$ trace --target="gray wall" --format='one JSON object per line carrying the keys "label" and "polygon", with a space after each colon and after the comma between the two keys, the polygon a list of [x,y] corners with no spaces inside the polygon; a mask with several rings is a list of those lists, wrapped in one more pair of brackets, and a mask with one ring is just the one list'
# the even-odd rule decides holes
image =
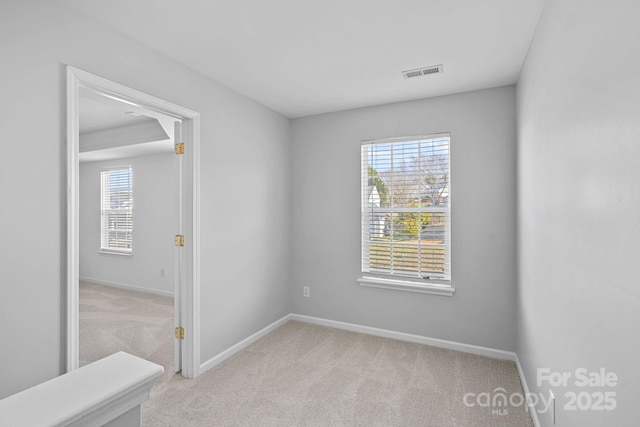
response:
{"label": "gray wall", "polygon": [[[548,396],[550,388],[555,390],[559,426],[638,426],[640,387],[640,289],[638,275],[640,255],[640,49],[639,1],[556,0],[548,1],[518,85],[519,156],[519,312],[518,353],[532,391]],[[567,411],[565,392],[606,392],[616,392],[617,408],[613,411]],[[575,386],[575,371],[578,367],[596,371],[602,368],[619,376],[617,387],[581,388]],[[572,373],[567,387],[537,386],[536,368]],[[551,426],[550,415],[540,414],[542,426]]]}
{"label": "gray wall", "polygon": [[[79,232],[80,254],[80,279],[96,283],[128,287],[166,295],[174,295],[174,238],[178,228],[178,199],[176,154],[168,153],[98,162],[84,162],[80,164],[79,206],[80,216]],[[103,169],[124,166],[132,166],[133,192],[133,250],[130,256],[100,253],[100,174]],[[163,269],[165,276],[160,276]]]}
{"label": "gray wall", "polygon": [[201,179],[201,246],[202,256],[201,281],[202,361],[206,360],[289,312],[289,232],[290,124],[288,119],[204,77],[101,24],[76,13],[56,2],[4,0],[0,4],[0,57],[4,58],[4,66],[0,68],[0,127],[5,141],[11,141],[12,155],[4,159],[0,172],[0,193],[5,203],[0,204],[0,232],[6,244],[0,245],[2,272],[0,291],[0,319],[5,328],[0,354],[0,398],[61,374],[65,366],[66,316],[66,229],[66,150],[65,146],[66,120],[65,64],[69,64],[197,111],[201,113]]}
{"label": "gray wall", "polygon": [[[511,86],[449,96],[347,111],[296,119],[292,123],[292,269],[293,309],[297,313],[506,350],[515,350],[516,290],[516,151],[515,88]],[[355,283],[360,274],[360,146],[362,140],[436,133],[451,132],[452,256],[452,285],[457,289],[454,297],[447,297],[362,287]],[[302,286],[311,286],[311,298],[302,298]]]}

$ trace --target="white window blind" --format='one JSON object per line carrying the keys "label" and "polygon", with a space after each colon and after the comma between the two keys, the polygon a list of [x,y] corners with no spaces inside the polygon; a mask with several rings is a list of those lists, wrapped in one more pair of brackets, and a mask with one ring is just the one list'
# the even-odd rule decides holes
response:
{"label": "white window blind", "polygon": [[450,156],[449,152],[450,138],[448,134],[362,142],[362,271],[364,276],[416,281],[451,279],[450,197],[449,183],[450,179]]}
{"label": "white window blind", "polygon": [[133,211],[132,170],[131,166],[127,166],[101,171],[101,246],[100,250],[105,252],[132,253]]}

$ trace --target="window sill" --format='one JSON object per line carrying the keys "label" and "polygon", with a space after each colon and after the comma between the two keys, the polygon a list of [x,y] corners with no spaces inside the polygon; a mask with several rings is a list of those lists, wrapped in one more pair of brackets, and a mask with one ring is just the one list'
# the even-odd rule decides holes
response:
{"label": "window sill", "polygon": [[452,286],[444,284],[424,283],[413,282],[406,280],[386,279],[375,277],[365,277],[357,278],[357,282],[362,286],[386,289],[429,294],[445,296],[453,296],[456,290]]}
{"label": "window sill", "polygon": [[103,250],[99,250],[98,252],[102,254],[110,255],[123,256],[132,256],[132,251],[127,252],[123,251]]}

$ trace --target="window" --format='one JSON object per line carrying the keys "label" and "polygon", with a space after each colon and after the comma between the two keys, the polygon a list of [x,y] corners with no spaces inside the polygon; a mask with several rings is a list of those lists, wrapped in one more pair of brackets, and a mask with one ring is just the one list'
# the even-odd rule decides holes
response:
{"label": "window", "polygon": [[100,251],[113,253],[132,254],[132,233],[133,229],[132,212],[133,203],[132,192],[132,166],[102,170],[101,175],[101,243]]}
{"label": "window", "polygon": [[368,286],[388,287],[432,293],[453,294],[453,288],[447,283],[451,280],[450,207],[450,175],[449,134],[431,136],[368,141],[362,144],[362,276],[359,282]]}

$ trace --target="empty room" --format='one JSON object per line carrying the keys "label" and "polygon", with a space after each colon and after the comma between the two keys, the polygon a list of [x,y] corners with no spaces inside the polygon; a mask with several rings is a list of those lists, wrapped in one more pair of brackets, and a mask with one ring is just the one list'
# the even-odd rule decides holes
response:
{"label": "empty room", "polygon": [[78,282],[79,364],[84,365],[103,358],[117,351],[124,351],[167,366],[172,366],[174,313],[175,247],[172,236],[178,229],[178,159],[175,153],[175,124],[173,118],[109,98],[87,89],[81,92],[79,98],[79,199],[79,278]]}
{"label": "empty room", "polygon": [[628,0],[497,0],[301,1],[1,0],[0,5],[0,92],[3,101],[0,121],[9,149],[0,172],[0,221],[2,225],[0,313],[6,331],[0,351],[0,427],[81,426],[623,426],[638,426],[640,389],[640,171],[640,2]]}

